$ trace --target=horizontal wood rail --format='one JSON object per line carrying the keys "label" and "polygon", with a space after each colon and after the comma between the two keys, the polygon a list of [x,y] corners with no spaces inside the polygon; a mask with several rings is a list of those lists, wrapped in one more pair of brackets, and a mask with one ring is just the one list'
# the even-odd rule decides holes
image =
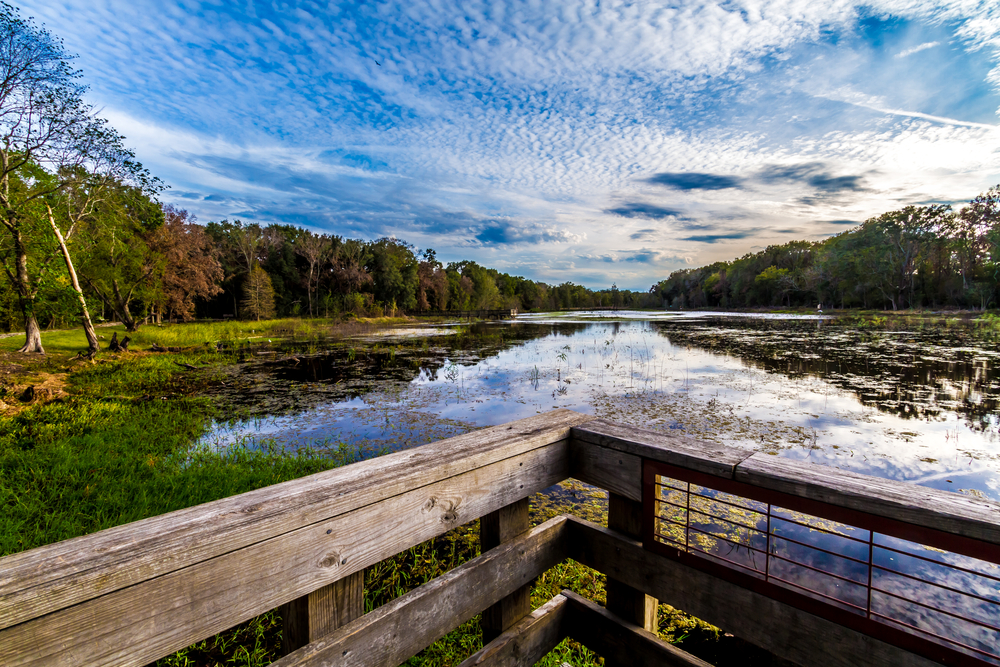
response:
{"label": "horizontal wood rail", "polygon": [[566,592],[519,619],[504,619],[501,634],[465,664],[530,664],[568,635],[615,661],[674,660],[683,665],[702,664],[688,655],[669,651],[643,628],[642,594],[673,605],[801,665],[934,665],[921,656],[651,551],[634,537],[630,512],[643,509],[643,461],[663,463],[711,478],[730,480],[952,536],[991,560],[1000,544],[997,503],[722,446],[685,437],[619,425],[564,410],[559,410],[26,552],[0,559],[0,665],[144,665],[283,604],[308,618],[319,592],[411,547],[485,515],[521,517],[520,501],[570,476],[608,490],[622,509],[614,523],[620,532],[563,516],[521,534],[514,517],[499,524],[498,545],[461,567],[357,619],[349,612],[327,624],[310,625],[302,645],[276,665],[395,665],[488,607],[517,611],[521,603],[505,606],[535,577],[567,557],[604,572],[633,597],[640,626]]}
{"label": "horizontal wood rail", "polygon": [[0,665],[144,665],[256,616],[567,478],[569,429],[591,417],[563,410],[476,432],[29,551],[0,559]]}
{"label": "horizontal wood rail", "polygon": [[1000,546],[1000,502],[979,499],[961,494],[841,470],[827,466],[781,458],[770,455],[680,436],[598,420],[573,428],[573,459],[587,479],[574,472],[574,477],[636,500],[642,500],[642,460],[647,459],[812,500],[975,540],[993,546]]}
{"label": "horizontal wood rail", "polygon": [[618,617],[596,604],[570,591],[565,590],[526,617],[518,624],[462,663],[459,667],[508,667],[532,665],[543,657],[565,638],[572,638],[605,658],[608,664],[664,666],[671,667],[710,667],[710,664],[664,642],[651,632]]}

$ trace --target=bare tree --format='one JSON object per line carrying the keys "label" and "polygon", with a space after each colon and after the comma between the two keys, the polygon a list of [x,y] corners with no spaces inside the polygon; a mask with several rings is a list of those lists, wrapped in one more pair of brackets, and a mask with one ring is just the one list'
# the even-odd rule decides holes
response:
{"label": "bare tree", "polygon": [[248,273],[252,272],[254,266],[261,261],[260,253],[266,246],[268,239],[260,226],[255,223],[244,225],[236,219],[232,232],[232,238],[237,251]]}
{"label": "bare tree", "polygon": [[315,234],[307,230],[296,239],[294,246],[296,254],[305,259],[309,266],[309,271],[306,281],[308,300],[309,316],[314,317],[313,304],[313,296],[318,285],[321,264],[325,262],[332,247],[332,239],[325,235]]}
{"label": "bare tree", "polygon": [[347,239],[339,246],[333,259],[332,278],[338,292],[345,296],[357,290],[362,286],[373,282],[372,275],[364,269],[365,255],[365,250],[363,242],[352,239]]}

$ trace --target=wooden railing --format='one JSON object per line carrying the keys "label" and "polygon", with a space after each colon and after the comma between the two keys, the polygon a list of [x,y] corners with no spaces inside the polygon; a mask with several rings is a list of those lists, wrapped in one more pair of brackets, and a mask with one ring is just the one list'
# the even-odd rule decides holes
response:
{"label": "wooden railing", "polygon": [[[954,540],[956,554],[972,552],[986,565],[1000,563],[1000,507],[992,502],[606,422],[561,409],[544,414],[0,559],[0,665],[144,665],[272,609],[282,607],[288,654],[275,665],[397,665],[481,612],[486,645],[464,665],[531,665],[569,635],[615,664],[707,664],[655,638],[657,600],[687,611],[792,662],[807,665],[998,664],[987,656],[954,649],[922,653],[904,642],[835,620],[703,565],[697,552],[665,553],[653,530],[668,495],[644,480],[644,467],[661,465],[708,480],[727,481],[873,517]],[[362,574],[366,567],[480,517],[483,555],[369,613],[363,615]],[[608,528],[565,515],[529,529],[527,497],[571,476],[610,491]],[[606,609],[566,591],[532,612],[526,595],[531,581],[567,557],[609,575]]]}

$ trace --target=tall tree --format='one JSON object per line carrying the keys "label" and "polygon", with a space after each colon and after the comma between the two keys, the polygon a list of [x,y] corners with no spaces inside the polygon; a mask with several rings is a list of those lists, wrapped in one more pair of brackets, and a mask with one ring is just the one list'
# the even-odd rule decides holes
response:
{"label": "tall tree", "polygon": [[960,263],[964,287],[973,303],[978,302],[979,307],[984,308],[992,300],[1000,275],[1000,266],[996,261],[1000,244],[1000,184],[979,195],[959,210],[958,214],[951,219],[951,230]]}
{"label": "tall tree", "polygon": [[447,306],[448,294],[448,279],[441,263],[436,258],[436,252],[432,249],[426,249],[423,254],[423,259],[418,266],[418,277],[417,308],[421,310],[435,309],[440,310],[445,310]]}
{"label": "tall tree", "polygon": [[261,266],[255,265],[251,270],[245,282],[243,306],[245,316],[259,320],[272,318],[274,314],[274,293],[270,278]]}
{"label": "tall tree", "polygon": [[[44,352],[35,307],[39,286],[37,271],[34,277],[28,262],[31,235],[39,232],[37,202],[61,191],[83,174],[90,176],[102,173],[112,164],[123,166],[129,173],[145,174],[133,155],[123,147],[120,136],[95,114],[94,109],[81,100],[86,88],[80,81],[81,74],[70,66],[70,57],[64,50],[62,43],[45,30],[20,17],[16,9],[6,3],[0,3],[0,225],[9,237],[9,260],[3,267],[16,292],[23,317],[26,337],[22,352]],[[53,178],[31,178],[30,170],[41,168]],[[46,223],[43,228],[50,233],[56,232]]]}
{"label": "tall tree", "polygon": [[365,269],[365,247],[363,242],[355,239],[346,239],[337,249],[333,257],[332,280],[335,290],[343,296],[350,294],[373,282],[372,275]]}
{"label": "tall tree", "polygon": [[319,279],[319,267],[325,262],[332,247],[332,242],[330,237],[313,233],[309,231],[306,232],[297,238],[294,244],[295,253],[303,258],[308,265],[308,273],[306,277],[306,283],[308,299],[309,316],[314,317],[313,307],[315,290]]}
{"label": "tall tree", "polygon": [[164,215],[162,207],[139,188],[121,185],[106,197],[87,219],[80,241],[82,247],[81,273],[88,286],[130,331],[137,331],[142,318],[134,312],[133,305],[152,302],[157,286],[153,277],[162,273],[165,257],[155,249],[153,233],[163,225]]}
{"label": "tall tree", "polygon": [[367,248],[365,269],[373,276],[374,298],[386,308],[414,309],[417,305],[416,295],[418,283],[418,264],[410,244],[394,238],[382,238],[368,244]]}
{"label": "tall tree", "polygon": [[195,318],[195,298],[209,298],[223,291],[219,285],[225,275],[216,255],[215,247],[204,228],[196,223],[194,216],[189,216],[187,211],[177,209],[171,205],[163,206],[164,224],[153,232],[151,242],[152,249],[164,256],[163,273],[159,278],[161,286],[160,308],[166,310],[168,317],[178,316],[185,322]]}

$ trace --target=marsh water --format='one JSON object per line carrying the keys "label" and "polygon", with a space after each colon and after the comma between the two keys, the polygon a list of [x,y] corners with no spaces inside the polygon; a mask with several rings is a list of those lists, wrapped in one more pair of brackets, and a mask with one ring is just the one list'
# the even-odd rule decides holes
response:
{"label": "marsh water", "polygon": [[221,448],[239,442],[250,446],[356,452],[361,457],[426,443],[484,426],[511,421],[556,408],[567,408],[626,423],[687,434],[768,453],[1000,500],[1000,379],[997,372],[1000,345],[973,324],[920,322],[891,330],[869,329],[824,316],[735,316],[717,313],[599,313],[523,315],[512,321],[399,328],[359,339],[327,344],[322,340],[286,341],[229,368],[214,390],[226,397],[227,414],[201,442]]}

